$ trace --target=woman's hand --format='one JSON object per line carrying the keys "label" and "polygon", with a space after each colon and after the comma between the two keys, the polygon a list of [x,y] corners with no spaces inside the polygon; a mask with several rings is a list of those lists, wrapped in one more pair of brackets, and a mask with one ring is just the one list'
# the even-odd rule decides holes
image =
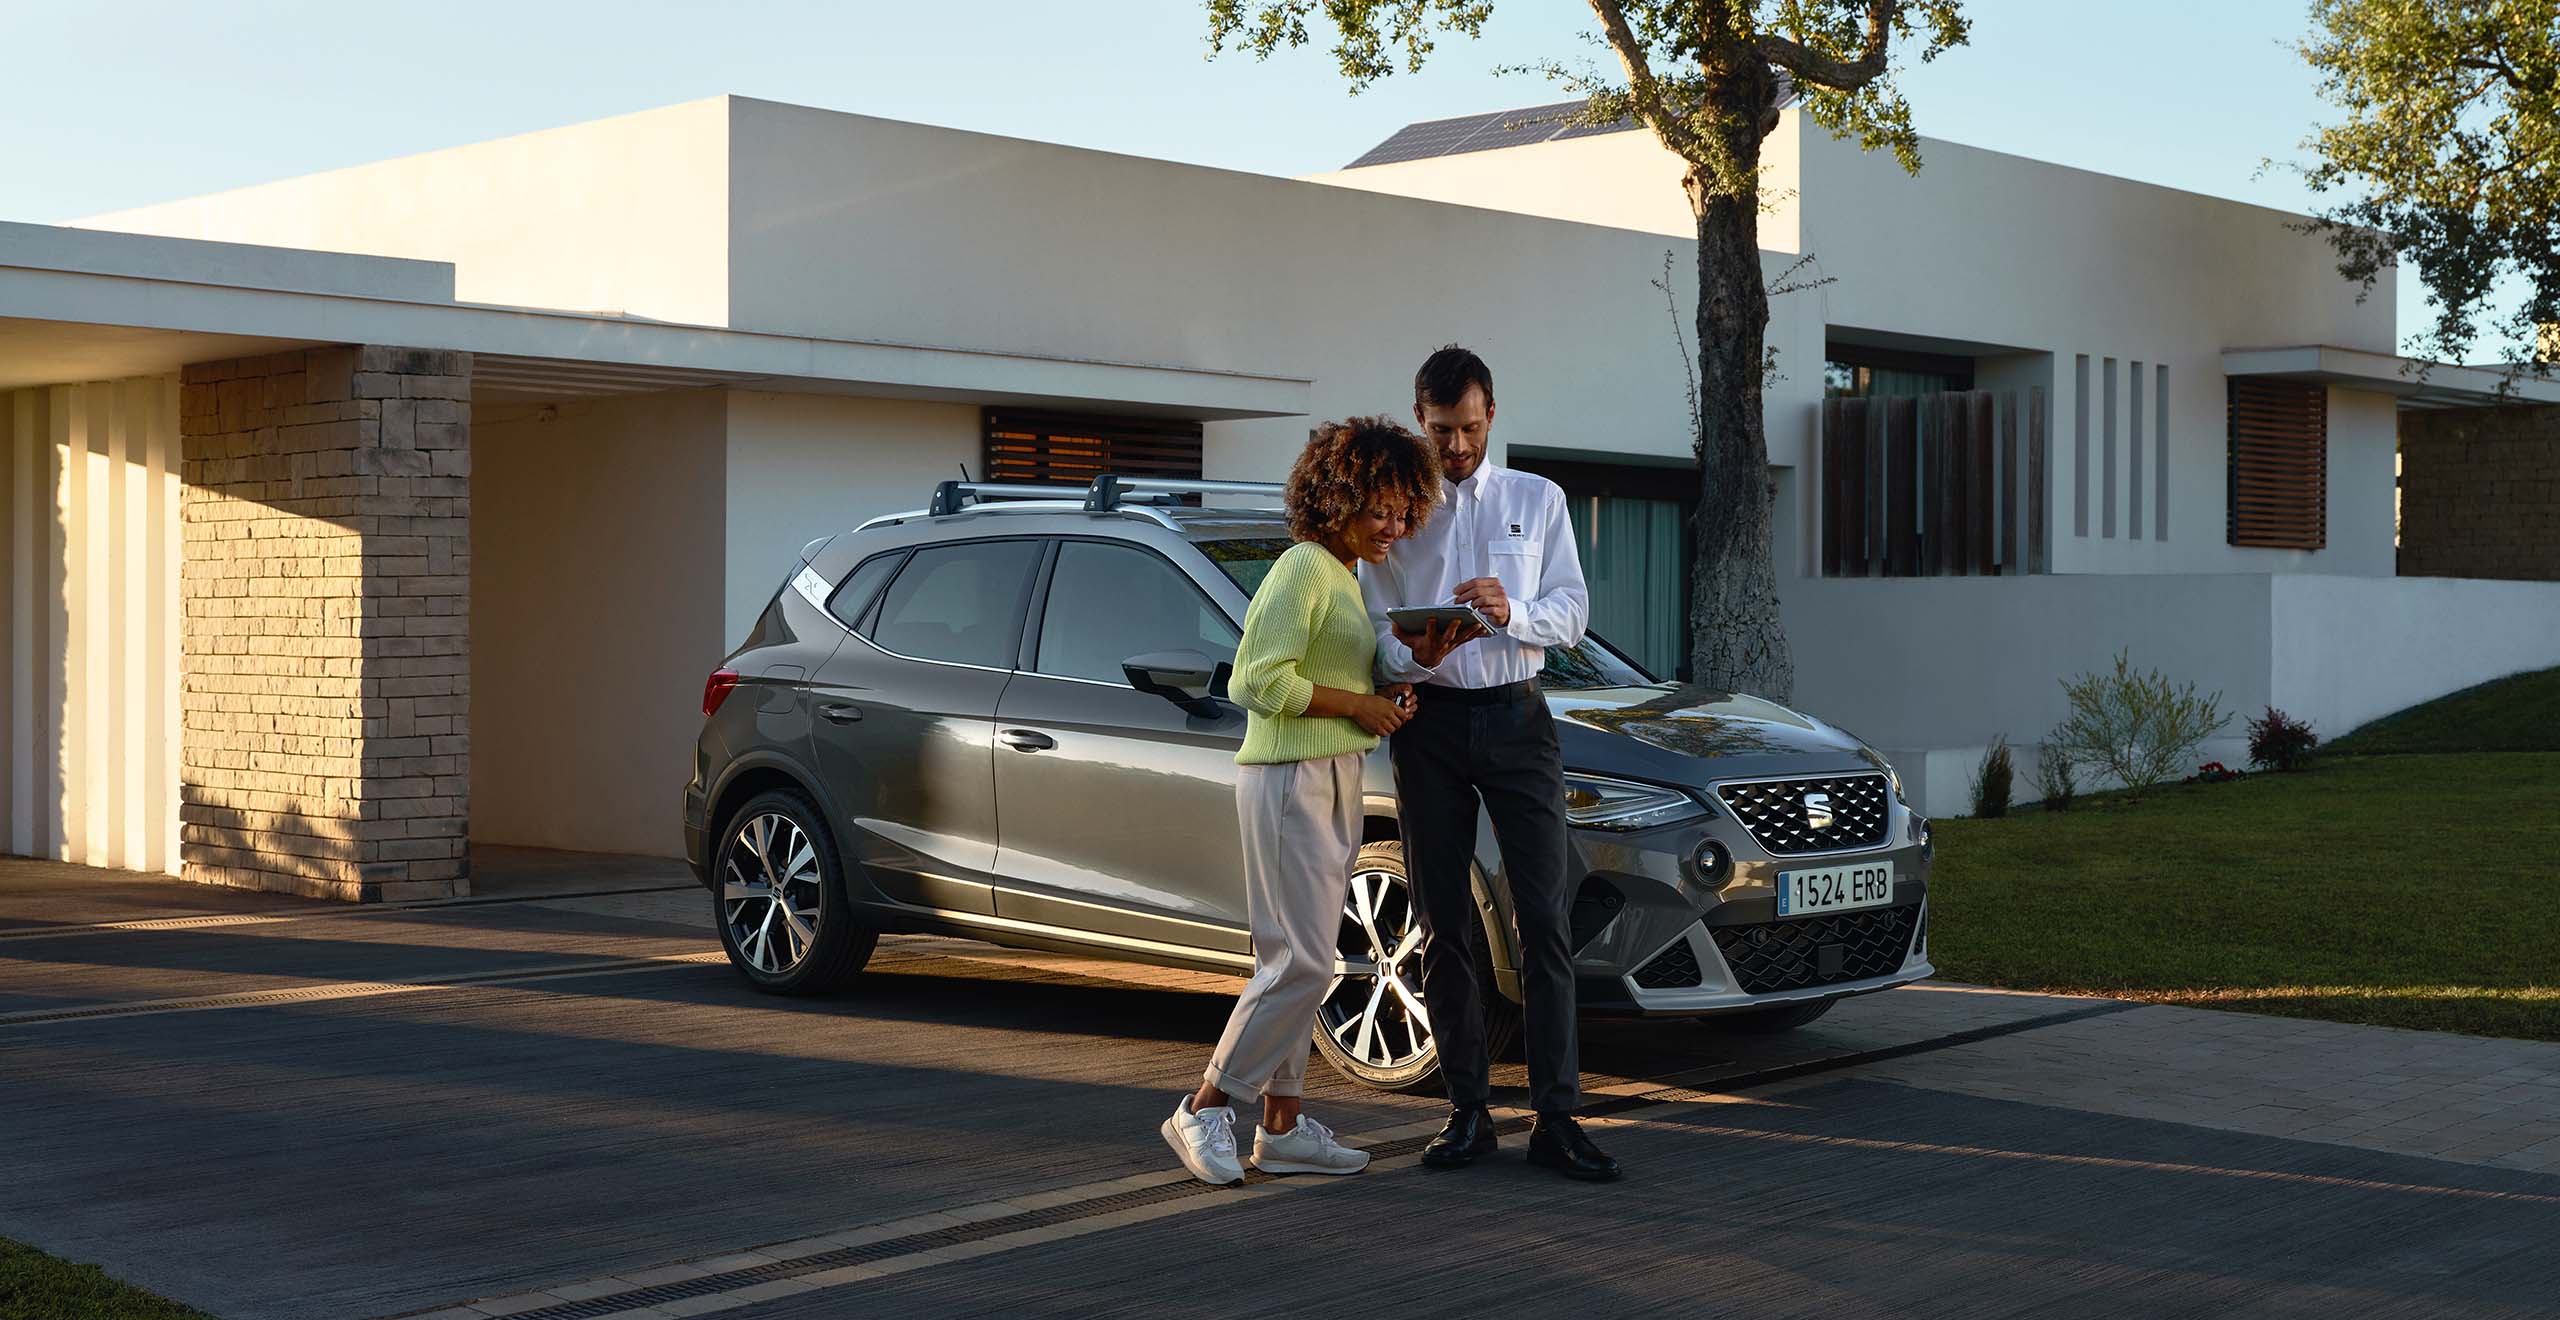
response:
{"label": "woman's hand", "polygon": [[1352,699],[1350,715],[1364,730],[1375,736],[1384,737],[1391,735],[1407,721],[1408,715],[1404,708],[1388,697],[1373,695],[1363,695]]}

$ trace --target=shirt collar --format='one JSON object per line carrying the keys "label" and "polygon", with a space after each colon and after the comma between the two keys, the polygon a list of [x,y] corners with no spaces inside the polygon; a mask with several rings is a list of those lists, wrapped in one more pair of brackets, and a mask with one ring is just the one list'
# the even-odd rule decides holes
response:
{"label": "shirt collar", "polygon": [[1480,501],[1485,496],[1501,469],[1489,457],[1480,461],[1476,468],[1464,482],[1450,483],[1453,490],[1464,493]]}

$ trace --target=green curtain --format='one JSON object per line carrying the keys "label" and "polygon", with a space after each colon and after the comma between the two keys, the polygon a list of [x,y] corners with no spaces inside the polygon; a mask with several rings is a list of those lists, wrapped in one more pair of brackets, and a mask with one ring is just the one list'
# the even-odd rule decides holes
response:
{"label": "green curtain", "polygon": [[1690,554],[1683,502],[1583,495],[1568,497],[1568,510],[1590,595],[1590,627],[1657,677],[1668,679],[1678,668],[1685,650],[1685,569]]}

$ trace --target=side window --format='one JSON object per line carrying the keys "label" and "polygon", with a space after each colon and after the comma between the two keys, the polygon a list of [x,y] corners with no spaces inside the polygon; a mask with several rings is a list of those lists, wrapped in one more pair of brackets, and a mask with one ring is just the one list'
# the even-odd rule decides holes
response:
{"label": "side window", "polygon": [[827,609],[848,629],[859,631],[865,614],[882,586],[904,558],[903,551],[890,551],[865,560],[848,575],[827,602]]}
{"label": "side window", "polygon": [[1042,548],[1038,541],[1022,540],[931,546],[917,549],[886,590],[871,637],[879,647],[907,656],[1005,669],[1013,668],[1025,590]]}
{"label": "side window", "polygon": [[1061,542],[1044,610],[1036,664],[1038,673],[1119,684],[1127,682],[1121,663],[1130,656],[1165,651],[1195,651],[1215,659],[1232,658],[1239,638],[1238,632],[1201,590],[1161,558],[1138,548],[1085,541]]}

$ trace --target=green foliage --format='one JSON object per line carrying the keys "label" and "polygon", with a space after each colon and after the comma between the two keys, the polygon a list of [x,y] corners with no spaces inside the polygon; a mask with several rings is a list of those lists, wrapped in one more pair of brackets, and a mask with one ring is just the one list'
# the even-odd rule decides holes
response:
{"label": "green foliage", "polygon": [[[1709,195],[1757,196],[1757,144],[1774,126],[1776,108],[1790,86],[1814,121],[1869,150],[1891,149],[1907,170],[1921,163],[1908,105],[1895,80],[1894,43],[1917,41],[1922,62],[1968,40],[1968,24],[1956,0],[1591,0],[1598,30],[1590,39],[1610,51],[1616,73],[1550,59],[1526,66],[1586,98],[1576,122],[1597,124],[1633,118],[1698,169]],[[1397,71],[1419,72],[1442,30],[1476,37],[1492,14],[1491,0],[1207,0],[1213,54],[1236,48],[1262,58],[1312,41],[1310,21],[1320,14],[1336,31],[1332,51],[1354,92]]]}
{"label": "green foliage", "polygon": [[[2362,194],[2312,224],[2338,251],[2341,273],[2368,288],[2399,259],[2412,260],[2437,310],[2437,321],[2411,347],[2432,357],[2462,362],[2476,336],[2494,281],[2521,277],[2527,294],[2513,316],[2491,331],[2512,346],[2533,347],[2538,325],[2560,321],[2560,0],[2313,0],[2314,33],[2299,49],[2321,76],[2322,95],[2347,113],[2344,122],[2321,129],[2303,144],[2318,158],[2304,173],[2311,189]],[[2536,369],[2547,371],[2551,345],[2536,352]]]}
{"label": "green foliage", "polygon": [[1987,749],[1970,782],[1973,817],[1994,818],[2006,815],[2011,805],[2014,771],[2011,749],[2002,734]]}
{"label": "green foliage", "polygon": [[2041,803],[2049,811],[2068,811],[2073,804],[2078,792],[2078,767],[2070,755],[2051,741],[2040,743],[2036,774]]}
{"label": "green foliage", "polygon": [[2489,751],[2514,752],[2533,751],[2560,752],[2560,667],[2520,673],[2472,687],[2372,721],[2324,745],[2323,756]]}
{"label": "green foliage", "polygon": [[0,1317],[60,1317],[84,1320],[211,1320],[202,1313],[116,1280],[94,1265],[68,1262],[8,1239],[0,1237]]}
{"label": "green foliage", "polygon": [[2192,682],[2176,687],[2157,671],[2134,671],[2127,651],[2118,652],[2111,672],[2084,674],[2062,681],[2071,712],[2046,740],[2074,762],[2111,774],[2135,796],[2175,775],[2197,748],[2229,722],[2229,715],[2219,709],[2220,692],[2199,698]]}

